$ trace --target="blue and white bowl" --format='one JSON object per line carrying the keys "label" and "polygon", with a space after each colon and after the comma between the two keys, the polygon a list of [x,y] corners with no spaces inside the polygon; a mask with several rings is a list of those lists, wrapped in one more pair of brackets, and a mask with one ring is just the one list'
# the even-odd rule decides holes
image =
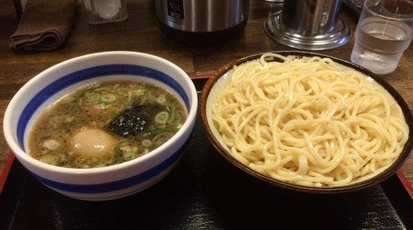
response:
{"label": "blue and white bowl", "polygon": [[[49,68],[34,77],[21,88],[12,99],[6,110],[3,124],[5,139],[16,157],[26,169],[32,173],[39,181],[48,187],[62,194],[76,199],[93,201],[117,199],[137,193],[155,184],[168,174],[178,162],[195,124],[198,102],[196,89],[192,81],[186,73],[176,65],[159,57],[143,53],[123,51],[115,51],[91,54],[78,57],[65,61]],[[28,138],[31,127],[44,109],[54,101],[88,82],[113,80],[136,79],[161,85],[176,93],[182,101],[188,111],[188,117],[180,130],[169,140],[158,148],[143,156],[124,163],[99,168],[83,169],[66,168],[47,164],[33,158],[28,153]]]}

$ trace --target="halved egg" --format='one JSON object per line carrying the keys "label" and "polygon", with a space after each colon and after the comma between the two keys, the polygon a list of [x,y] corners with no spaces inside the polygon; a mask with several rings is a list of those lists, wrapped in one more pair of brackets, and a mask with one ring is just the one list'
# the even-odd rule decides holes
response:
{"label": "halved egg", "polygon": [[113,154],[113,150],[116,144],[115,138],[108,133],[103,130],[96,128],[83,128],[72,136],[70,139],[70,148],[75,154],[87,156],[92,157],[96,156],[100,156],[109,154]]}

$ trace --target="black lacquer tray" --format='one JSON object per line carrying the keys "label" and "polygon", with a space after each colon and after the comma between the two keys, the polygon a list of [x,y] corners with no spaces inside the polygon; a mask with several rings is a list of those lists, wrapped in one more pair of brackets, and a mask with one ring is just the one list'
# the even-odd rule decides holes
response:
{"label": "black lacquer tray", "polygon": [[[230,229],[390,229],[413,229],[413,200],[396,174],[379,185],[360,191],[337,195],[313,195],[294,192],[274,187],[259,181],[243,173],[220,156],[212,146],[204,132],[200,119],[198,119],[191,139],[183,157],[171,174],[154,186],[138,194],[125,198],[112,201],[95,202],[74,200],[61,195],[40,184],[15,159],[12,163],[0,195],[0,230],[53,229],[121,229],[209,229],[213,230]],[[206,79],[197,77],[194,81],[200,91]]]}

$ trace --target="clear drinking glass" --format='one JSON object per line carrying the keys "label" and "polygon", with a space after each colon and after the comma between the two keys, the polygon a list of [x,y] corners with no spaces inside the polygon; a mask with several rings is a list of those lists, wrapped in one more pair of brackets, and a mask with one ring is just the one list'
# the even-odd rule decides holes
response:
{"label": "clear drinking glass", "polygon": [[391,73],[396,69],[403,53],[410,45],[413,35],[413,1],[405,0],[365,0],[356,30],[355,35],[355,42],[351,56],[351,61],[362,66],[379,75]]}
{"label": "clear drinking glass", "polygon": [[125,0],[83,0],[84,4],[86,21],[90,24],[100,24],[104,23],[122,21],[128,18],[127,10]]}

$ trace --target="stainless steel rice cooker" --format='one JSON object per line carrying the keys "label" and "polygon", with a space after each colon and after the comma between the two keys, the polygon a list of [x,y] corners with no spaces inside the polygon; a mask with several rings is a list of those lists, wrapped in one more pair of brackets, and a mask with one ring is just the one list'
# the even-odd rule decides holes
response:
{"label": "stainless steel rice cooker", "polygon": [[211,43],[226,40],[240,34],[244,29],[248,20],[250,0],[155,0],[155,9],[158,20],[159,19],[162,29],[171,37],[178,40],[193,43]]}

